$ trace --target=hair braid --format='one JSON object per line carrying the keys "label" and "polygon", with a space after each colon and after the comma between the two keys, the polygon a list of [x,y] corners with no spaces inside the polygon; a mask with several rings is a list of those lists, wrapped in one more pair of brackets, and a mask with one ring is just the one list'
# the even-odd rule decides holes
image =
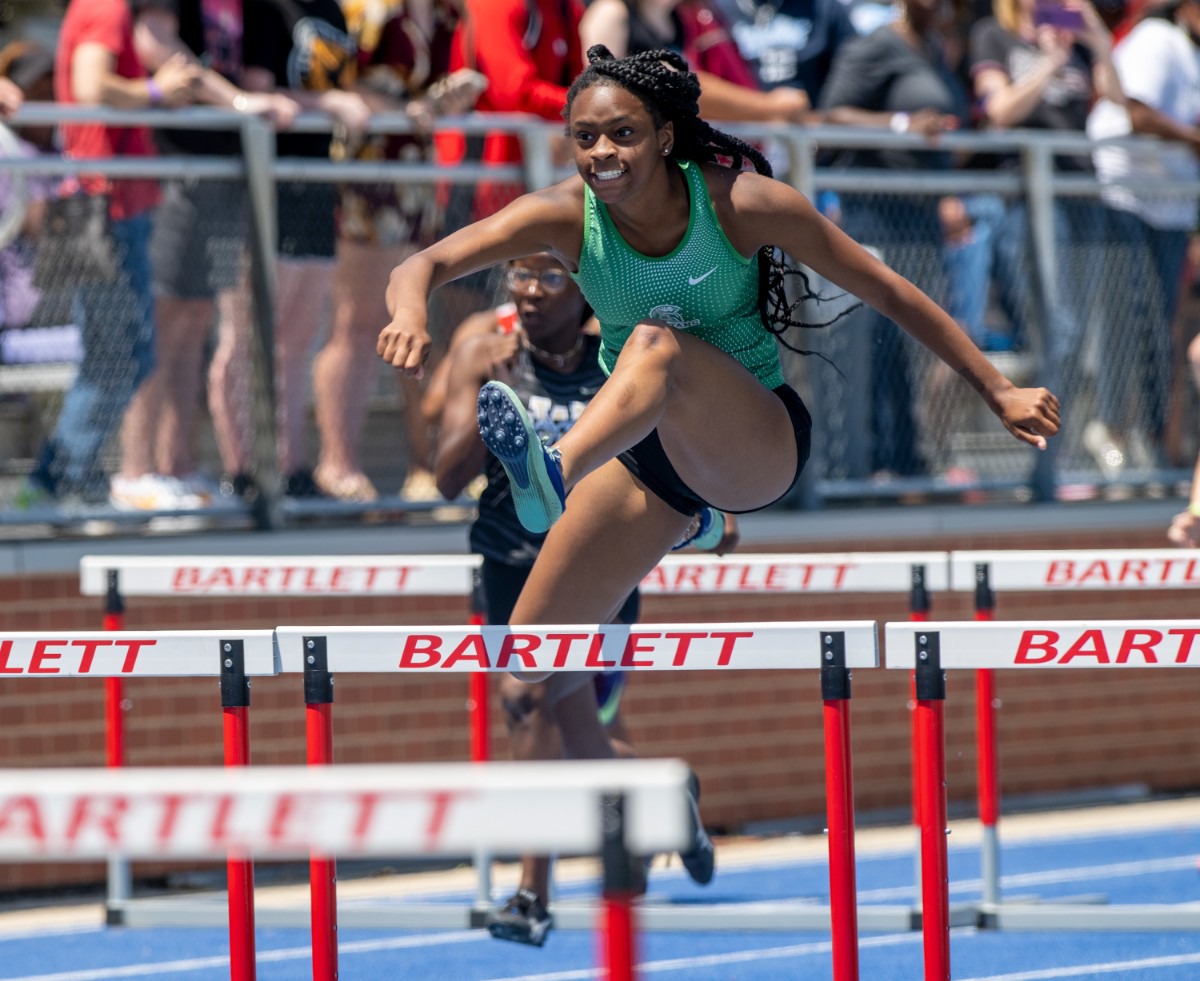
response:
{"label": "hair braid", "polygon": [[[563,117],[568,117],[577,94],[596,85],[614,83],[640,97],[658,128],[672,121],[675,137],[670,156],[702,163],[715,163],[738,171],[750,164],[757,173],[773,178],[773,169],[761,151],[737,137],[716,129],[701,118],[699,108],[700,82],[680,53],[667,49],[650,50],[616,59],[605,45],[594,45],[586,52],[589,64],[569,88]],[[826,300],[812,288],[806,272],[787,263],[780,249],[768,244],[759,250],[759,311],[766,329],[789,349],[802,354],[812,353],[793,346],[782,335],[790,327],[820,328],[832,325],[853,310],[853,305],[823,323],[810,323],[794,318],[795,310],[807,300]],[[788,297],[787,281],[794,276],[803,285],[795,300]]]}

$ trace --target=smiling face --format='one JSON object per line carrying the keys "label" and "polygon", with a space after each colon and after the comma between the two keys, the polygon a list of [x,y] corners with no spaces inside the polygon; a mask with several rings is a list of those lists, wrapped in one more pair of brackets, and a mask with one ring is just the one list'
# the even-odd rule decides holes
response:
{"label": "smiling face", "polygon": [[573,144],[576,165],[580,175],[602,202],[612,203],[628,197],[630,193],[642,188],[655,177],[665,172],[662,163],[673,142],[673,125],[668,122],[659,127],[639,96],[614,83],[597,83],[579,92],[572,103],[568,123],[568,132]]}

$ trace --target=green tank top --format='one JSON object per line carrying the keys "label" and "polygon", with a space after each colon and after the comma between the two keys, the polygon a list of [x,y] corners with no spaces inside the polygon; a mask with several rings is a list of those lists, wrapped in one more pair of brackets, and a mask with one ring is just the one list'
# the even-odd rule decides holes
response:
{"label": "green tank top", "polygon": [[748,260],[734,249],[719,224],[700,166],[690,161],[678,161],[688,183],[690,206],[688,227],[678,246],[665,257],[649,257],[636,252],[622,238],[603,203],[585,186],[584,238],[578,273],[573,276],[596,314],[601,326],[600,364],[606,374],[611,373],[622,347],[637,323],[654,318],[699,337],[731,355],[769,389],[784,384],[776,339],[765,328],[758,307],[758,254]]}

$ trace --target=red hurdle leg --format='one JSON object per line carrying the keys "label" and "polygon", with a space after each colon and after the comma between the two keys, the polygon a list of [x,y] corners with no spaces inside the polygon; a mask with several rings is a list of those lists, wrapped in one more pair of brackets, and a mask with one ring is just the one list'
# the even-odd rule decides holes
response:
{"label": "red hurdle leg", "polygon": [[922,920],[925,970],[924,981],[950,981],[947,828],[944,728],[945,679],[940,663],[938,635],[918,633],[916,637],[917,651],[916,681],[917,753],[921,760],[921,786]]}
{"label": "red hurdle leg", "polygon": [[[231,981],[254,981],[256,974],[255,947],[254,875],[252,861],[231,853],[227,861],[227,880]],[[248,766],[250,761],[248,713],[249,703],[249,684],[245,674],[243,641],[221,641],[220,652],[225,765],[231,767]]]}
{"label": "red hurdle leg", "polygon": [[636,929],[633,904],[635,894],[633,876],[633,858],[627,848],[625,837],[624,796],[618,794],[605,796],[601,802],[604,839],[602,848],[603,878],[602,912],[603,922],[598,925],[601,932],[601,960],[604,978],[608,981],[634,981],[636,961]]}
{"label": "red hurdle leg", "polygon": [[[979,817],[982,825],[981,861],[984,903],[995,904],[1000,902],[998,825],[1000,802],[994,671],[986,668],[975,671],[977,774],[977,796]],[[976,565],[975,621],[990,622],[994,617],[994,595],[990,585],[987,563],[980,563]]]}
{"label": "red hurdle leg", "polygon": [[[105,765],[109,768],[122,768],[126,762],[123,708],[124,699],[122,678],[104,678],[105,692]],[[121,923],[120,907],[132,897],[131,867],[128,859],[122,856],[111,856],[107,864],[107,883],[108,923]],[[124,603],[119,584],[119,573],[116,569],[107,571],[107,583],[103,621],[103,631],[120,631],[124,629]]]}
{"label": "red hurdle leg", "polygon": [[[490,761],[490,697],[488,673],[483,670],[469,675],[468,707],[470,732],[470,757],[472,762],[481,763]],[[477,874],[475,906],[477,912],[491,909],[492,875],[492,855],[483,847],[476,849],[472,858]],[[484,599],[480,574],[478,568],[474,574],[471,595],[471,607],[468,622],[471,626],[482,626],[485,621]]]}
{"label": "red hurdle leg", "polygon": [[849,713],[850,673],[845,664],[844,633],[830,631],[822,633],[822,687],[826,766],[826,784],[833,972],[834,981],[857,981],[859,976],[853,791]]}
{"label": "red hurdle leg", "polygon": [[[490,725],[488,673],[481,671],[473,673],[469,676],[469,690],[468,701],[470,732],[470,757],[473,762],[486,762],[490,760]],[[476,570],[473,581],[468,622],[471,626],[482,626],[485,622],[482,586],[478,570]]]}
{"label": "red hurdle leg", "polygon": [[[304,637],[304,682],[305,688],[307,761],[309,765],[328,765],[333,763],[332,718],[333,682],[328,666],[325,637]],[[311,934],[314,981],[336,981],[338,974],[337,928],[336,863],[334,858],[313,855],[310,859]]]}
{"label": "red hurdle leg", "polygon": [[[914,848],[914,885],[917,908],[921,905],[920,883],[922,878],[920,836],[922,822],[920,809],[921,803],[921,759],[916,750],[918,740],[916,707],[917,695],[914,675],[910,683],[910,739],[912,750],[911,779],[911,802],[912,824],[916,832]],[[915,564],[911,567],[910,622],[926,622],[930,619],[931,601],[925,580],[925,566]]]}

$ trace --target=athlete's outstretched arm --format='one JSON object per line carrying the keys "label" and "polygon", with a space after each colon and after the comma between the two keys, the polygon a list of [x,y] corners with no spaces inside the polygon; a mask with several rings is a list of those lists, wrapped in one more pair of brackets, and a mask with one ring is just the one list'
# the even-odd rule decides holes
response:
{"label": "athlete's outstretched arm", "polygon": [[1013,436],[1045,450],[1047,437],[1055,435],[1060,425],[1058,399],[1044,388],[1019,389],[993,366],[953,319],[914,284],[892,270],[819,213],[803,195],[786,184],[754,174],[739,174],[730,184],[728,197],[714,196],[721,220],[734,246],[748,256],[764,244],[776,245],[791,257],[880,311],[947,363],[976,390]]}
{"label": "athlete's outstretched arm", "polygon": [[410,257],[392,271],[385,296],[391,322],[383,328],[377,343],[377,353],[387,362],[409,375],[419,375],[432,345],[427,326],[427,306],[431,292],[441,285],[507,260],[545,251],[556,255],[570,270],[577,267],[582,241],[583,192],[581,180],[575,176],[554,187],[524,195],[495,214],[463,228]]}

